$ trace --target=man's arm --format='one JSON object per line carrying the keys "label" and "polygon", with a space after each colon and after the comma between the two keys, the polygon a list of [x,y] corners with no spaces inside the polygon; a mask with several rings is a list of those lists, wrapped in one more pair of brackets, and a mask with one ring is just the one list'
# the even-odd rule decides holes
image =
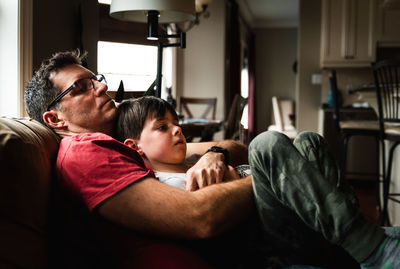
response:
{"label": "man's arm", "polygon": [[194,192],[189,192],[166,185],[153,178],[145,178],[128,187],[116,195],[108,199],[98,206],[98,213],[109,220],[140,232],[170,237],[191,239],[212,237],[233,226],[248,216],[254,209],[253,195],[250,177],[244,179],[213,185]]}
{"label": "man's arm", "polygon": [[[196,143],[187,143],[187,151],[186,158],[194,154],[198,154],[203,155],[207,150],[213,146],[218,146],[224,148],[228,150],[230,154],[230,165],[235,166],[242,164],[248,164],[248,150],[247,146],[237,141],[231,140],[225,140],[221,141],[202,142]],[[214,154],[213,152],[209,154]]]}
{"label": "man's arm", "polygon": [[206,150],[213,146],[218,146],[228,150],[230,155],[230,164],[234,166],[241,164],[247,163],[248,159],[247,157],[248,153],[247,147],[243,144],[239,142],[231,140],[223,140],[225,141],[215,142],[191,143],[188,144],[187,156],[191,156],[193,154],[203,154],[203,157],[192,167],[187,171],[187,175],[186,190],[190,191],[194,191],[200,188],[200,189],[206,186],[222,182],[226,169],[224,162],[224,157],[223,153],[209,152],[205,155]]}

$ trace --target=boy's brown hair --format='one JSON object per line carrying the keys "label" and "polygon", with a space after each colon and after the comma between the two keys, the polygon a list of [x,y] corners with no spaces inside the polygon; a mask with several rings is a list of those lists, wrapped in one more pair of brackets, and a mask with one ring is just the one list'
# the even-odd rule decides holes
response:
{"label": "boy's brown hair", "polygon": [[128,138],[139,139],[145,123],[146,119],[163,118],[168,110],[176,120],[178,120],[178,116],[176,112],[172,106],[166,101],[160,98],[155,97],[151,96],[145,96],[139,98],[133,99],[129,99],[122,102],[118,107],[118,113],[115,131],[116,139],[122,142]]}

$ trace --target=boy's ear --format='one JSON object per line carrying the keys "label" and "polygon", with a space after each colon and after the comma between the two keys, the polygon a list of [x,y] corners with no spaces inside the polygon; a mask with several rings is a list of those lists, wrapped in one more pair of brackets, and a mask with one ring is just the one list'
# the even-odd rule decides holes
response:
{"label": "boy's ear", "polygon": [[129,138],[124,141],[124,144],[131,148],[135,150],[141,155],[143,155],[143,151],[142,150],[138,145],[138,141],[135,139]]}
{"label": "boy's ear", "polygon": [[54,111],[46,111],[43,115],[43,119],[45,123],[54,129],[59,129],[63,128],[67,125],[65,121],[59,117],[58,113]]}

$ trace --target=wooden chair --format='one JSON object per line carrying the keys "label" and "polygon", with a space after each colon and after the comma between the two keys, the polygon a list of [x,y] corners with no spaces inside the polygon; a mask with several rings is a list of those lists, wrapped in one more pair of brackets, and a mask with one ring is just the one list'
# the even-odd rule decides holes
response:
{"label": "wooden chair", "polygon": [[[390,225],[390,220],[388,212],[388,200],[400,203],[400,200],[397,198],[400,194],[390,192],[391,175],[394,151],[400,143],[400,109],[399,105],[400,91],[400,60],[385,60],[373,64],[373,71],[377,95],[378,107],[379,129],[379,135],[382,147],[383,169],[384,182],[383,187],[383,207],[382,211],[383,219],[383,224]],[[389,149],[389,157],[388,162],[386,165],[385,156],[385,140],[392,142],[392,144]]]}
{"label": "wooden chair", "polygon": [[[196,98],[184,97],[180,97],[179,107],[179,111],[180,115],[186,115],[187,118],[193,118],[210,119],[215,120],[216,116],[216,108],[217,98]],[[201,116],[195,116],[190,108],[190,106],[193,110],[196,106],[198,110],[200,105],[200,107],[205,105],[205,108],[204,112],[199,115]],[[209,117],[210,112],[211,113],[211,117]]]}
{"label": "wooden chair", "polygon": [[294,119],[294,101],[286,99],[279,99],[275,96],[272,97],[272,102],[274,121],[275,124],[269,126],[268,129],[269,130],[277,131],[283,133],[287,136],[293,141],[297,135],[297,131],[293,123]]}
{"label": "wooden chair", "polygon": [[237,140],[241,138],[239,136],[240,132],[240,123],[244,108],[246,106],[247,102],[248,99],[243,97],[239,94],[235,94],[230,111],[229,112],[227,119],[225,123],[225,139],[230,139]]}

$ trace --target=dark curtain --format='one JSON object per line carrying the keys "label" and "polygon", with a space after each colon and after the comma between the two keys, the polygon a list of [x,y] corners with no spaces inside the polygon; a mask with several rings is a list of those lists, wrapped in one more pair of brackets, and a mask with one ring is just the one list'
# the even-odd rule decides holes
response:
{"label": "dark curtain", "polygon": [[255,113],[256,109],[255,104],[255,39],[254,34],[251,33],[249,39],[249,86],[248,109],[248,141],[251,141],[252,137],[253,139],[255,135],[256,126],[255,125]]}
{"label": "dark curtain", "polygon": [[[226,8],[226,46],[225,91],[225,116],[228,113],[233,103],[234,95],[240,94],[241,86],[241,54],[240,27],[239,9],[235,0],[228,0]],[[244,23],[246,29],[246,39],[248,55],[249,86],[248,109],[248,142],[255,136],[256,125],[255,127],[255,39],[254,35],[251,31],[250,27]]]}
{"label": "dark curtain", "polygon": [[225,118],[227,118],[228,114],[233,103],[233,99],[236,94],[240,94],[240,74],[241,70],[240,65],[240,57],[241,53],[240,48],[239,17],[239,12],[237,3],[233,0],[228,0],[226,8],[226,42],[225,79]]}

